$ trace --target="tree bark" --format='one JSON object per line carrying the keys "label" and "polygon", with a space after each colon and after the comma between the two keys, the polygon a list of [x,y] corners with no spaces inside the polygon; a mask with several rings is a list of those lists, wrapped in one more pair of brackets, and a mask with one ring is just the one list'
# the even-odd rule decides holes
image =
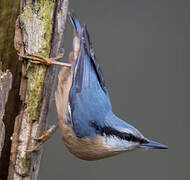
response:
{"label": "tree bark", "polygon": [[[32,149],[36,143],[34,139],[42,135],[45,128],[47,114],[48,112],[49,102],[55,80],[56,71],[56,67],[48,67],[44,65],[34,64],[25,60],[22,64],[22,72],[20,90],[19,94],[21,103],[18,102],[19,112],[16,118],[15,117],[14,132],[12,138],[12,143],[8,177],[9,180],[22,179],[37,179],[40,166],[40,162],[42,151],[32,153],[28,153],[27,150]],[[21,0],[20,14],[16,22],[14,44],[17,51],[21,54],[38,54],[47,57],[55,57],[63,46],[63,34],[65,27],[69,0],[41,0],[37,1],[27,0]],[[3,178],[6,179],[6,174],[4,174]],[[13,99],[9,99],[11,104]],[[9,134],[8,138],[10,139],[11,135]],[[7,152],[3,152],[3,154]]]}

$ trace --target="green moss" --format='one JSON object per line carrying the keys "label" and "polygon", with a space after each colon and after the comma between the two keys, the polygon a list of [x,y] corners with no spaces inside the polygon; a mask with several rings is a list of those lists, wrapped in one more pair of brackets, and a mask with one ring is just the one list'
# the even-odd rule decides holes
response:
{"label": "green moss", "polygon": [[31,155],[26,155],[26,157],[22,157],[21,160],[22,163],[24,167],[29,168],[30,168],[31,162]]}
{"label": "green moss", "polygon": [[53,20],[53,14],[54,10],[55,2],[54,0],[41,0],[40,3],[40,11],[41,17],[43,21],[44,23],[45,21],[45,32],[44,37],[46,40],[46,44],[44,48],[44,50],[42,54],[43,56],[47,56],[46,52],[49,52],[50,54],[50,48],[52,47],[50,47],[52,31],[53,23],[52,18]]}
{"label": "green moss", "polygon": [[20,16],[21,21],[25,23],[26,23],[31,20],[31,19],[34,15],[34,14],[30,6],[25,6],[23,12]]}
{"label": "green moss", "polygon": [[26,3],[26,5],[32,4],[34,2],[31,0],[27,0]]}
{"label": "green moss", "polygon": [[[41,0],[33,5],[33,7],[32,8],[30,4],[26,5],[20,18],[21,23],[27,31],[27,27],[30,31],[31,24],[31,20],[35,25],[37,33],[40,31],[41,35],[40,39],[41,45],[40,43],[40,48],[37,49],[35,53],[47,57],[49,57],[51,45],[51,41],[53,25],[53,13],[55,4],[55,0]],[[27,68],[27,73],[28,81],[26,98],[27,110],[30,116],[30,120],[33,121],[37,120],[39,116],[40,108],[42,99],[43,91],[43,87],[46,69],[46,66],[44,65],[29,63],[28,67]],[[32,45],[36,46],[37,39],[35,42],[31,41]],[[32,37],[28,37],[34,39],[32,34]]]}
{"label": "green moss", "polygon": [[39,116],[41,101],[42,100],[43,88],[44,81],[46,68],[45,69],[44,65],[36,65],[31,63],[28,68],[27,71],[28,81],[28,85],[26,98],[27,106],[28,113],[30,114],[30,119],[33,121],[37,120]]}

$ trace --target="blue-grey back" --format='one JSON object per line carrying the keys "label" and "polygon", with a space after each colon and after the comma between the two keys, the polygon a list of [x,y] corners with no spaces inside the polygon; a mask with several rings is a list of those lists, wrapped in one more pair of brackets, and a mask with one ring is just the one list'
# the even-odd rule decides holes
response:
{"label": "blue-grey back", "polygon": [[[107,113],[112,109],[108,93],[104,83],[103,76],[100,69],[99,65],[96,59],[91,56],[88,51],[86,44],[88,39],[84,38],[81,43],[81,47],[79,55],[74,66],[74,72],[73,83],[70,92],[70,98],[69,98],[71,110],[72,119],[75,132],[78,137],[82,137],[87,136],[94,137],[97,132],[95,128],[91,124],[94,122],[100,126],[104,125],[105,118]],[[96,70],[99,69],[99,71]]]}

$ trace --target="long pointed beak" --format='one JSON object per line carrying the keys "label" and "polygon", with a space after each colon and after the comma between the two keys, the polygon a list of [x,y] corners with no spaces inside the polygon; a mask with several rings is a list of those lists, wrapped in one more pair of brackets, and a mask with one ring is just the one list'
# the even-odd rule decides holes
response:
{"label": "long pointed beak", "polygon": [[146,144],[141,144],[141,146],[139,147],[146,149],[168,149],[168,146],[161,144],[157,142],[151,141],[151,140]]}

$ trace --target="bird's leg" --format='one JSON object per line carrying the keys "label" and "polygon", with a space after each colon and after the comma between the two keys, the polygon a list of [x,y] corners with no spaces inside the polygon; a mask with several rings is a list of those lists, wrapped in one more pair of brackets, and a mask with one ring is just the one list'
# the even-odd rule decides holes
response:
{"label": "bird's leg", "polygon": [[39,138],[35,138],[35,139],[37,142],[37,143],[34,147],[33,149],[27,150],[27,152],[31,152],[38,151],[45,142],[53,135],[56,130],[58,126],[58,124],[56,125],[52,125],[48,130],[44,131],[44,133]]}
{"label": "bird's leg", "polygon": [[56,60],[63,58],[63,56],[64,55],[60,54],[57,56],[53,58],[48,58],[38,55],[34,54],[28,55],[23,55],[18,53],[18,54],[21,58],[28,59],[33,63],[40,64],[44,64],[49,66],[50,65],[56,65],[68,67],[71,67],[71,64],[67,63],[59,62]]}

